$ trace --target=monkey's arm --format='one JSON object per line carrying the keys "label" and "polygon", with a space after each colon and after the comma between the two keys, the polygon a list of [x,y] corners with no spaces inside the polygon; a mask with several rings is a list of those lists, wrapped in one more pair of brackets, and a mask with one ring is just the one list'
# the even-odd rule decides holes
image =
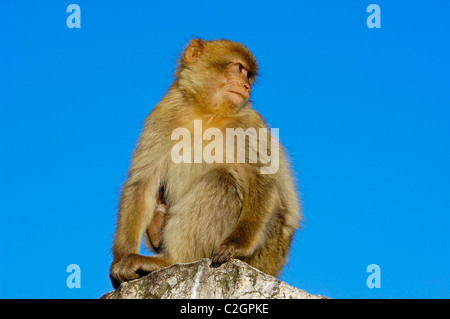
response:
{"label": "monkey's arm", "polygon": [[138,181],[134,181],[130,177],[125,184],[120,201],[117,226],[113,249],[114,260],[111,267],[111,277],[116,280],[123,281],[138,278],[136,271],[138,270],[137,266],[130,266],[130,256],[138,256],[140,252],[140,245],[143,234],[149,224],[156,206],[156,195],[159,184],[159,179],[155,176],[147,176],[147,178]]}
{"label": "monkey's arm", "polygon": [[[129,177],[124,185],[120,200],[117,226],[116,231],[113,248],[113,255],[114,259],[110,271],[112,281],[123,281],[138,278],[137,270],[141,268],[142,261],[139,259],[140,247],[142,237],[150,222],[157,204],[158,193],[161,181],[161,172],[163,164],[161,157],[163,148],[159,146],[154,134],[146,127],[141,136],[138,145],[133,155],[133,159],[129,172]],[[159,150],[158,154],[153,150]]]}
{"label": "monkey's arm", "polygon": [[119,258],[124,255],[132,253],[139,253],[141,240],[143,234],[152,217],[152,213],[156,205],[156,194],[158,179],[154,176],[150,176],[145,180],[135,182],[131,181],[126,182],[121,196],[118,216],[118,220],[116,233],[113,250],[113,254],[115,259]]}
{"label": "monkey's arm", "polygon": [[213,255],[211,266],[218,267],[222,263],[236,256],[247,256],[252,254],[265,240],[264,238],[267,224],[269,223],[273,214],[280,205],[280,200],[275,185],[274,180],[266,176],[261,175],[257,175],[247,179],[248,183],[244,188],[244,199],[241,214],[234,230],[223,242],[214,256]]}

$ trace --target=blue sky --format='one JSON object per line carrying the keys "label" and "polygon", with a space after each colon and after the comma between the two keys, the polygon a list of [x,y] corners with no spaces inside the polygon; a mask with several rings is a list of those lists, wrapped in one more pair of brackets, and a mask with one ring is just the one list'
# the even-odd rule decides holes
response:
{"label": "blue sky", "polygon": [[[143,121],[171,84],[176,58],[188,40],[197,35],[206,39],[227,38],[245,43],[260,61],[261,77],[253,91],[254,106],[280,134],[280,138],[290,153],[302,196],[305,220],[294,241],[290,260],[280,279],[309,292],[336,298],[450,298],[449,222],[450,202],[450,80],[449,1],[294,1],[290,2],[238,1],[221,2],[101,1],[3,1],[0,5],[0,243],[0,298],[97,298],[112,289],[108,277],[118,198]],[[81,7],[81,29],[68,29],[66,7],[73,2]],[[366,7],[373,2],[381,7],[381,29],[368,29]],[[368,289],[366,267],[371,264],[380,265],[381,288]],[[81,288],[68,288],[66,267],[75,263],[81,268]]]}

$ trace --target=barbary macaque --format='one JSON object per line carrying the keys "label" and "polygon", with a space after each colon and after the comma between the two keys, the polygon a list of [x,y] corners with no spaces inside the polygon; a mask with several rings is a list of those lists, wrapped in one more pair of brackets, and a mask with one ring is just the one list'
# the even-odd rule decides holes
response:
{"label": "barbary macaque", "polygon": [[[298,196],[291,171],[284,151],[273,134],[260,134],[269,128],[259,113],[253,109],[249,100],[252,86],[258,73],[257,61],[251,52],[242,44],[226,40],[207,41],[200,39],[193,39],[181,55],[175,79],[169,90],[146,119],[144,127],[133,155],[131,167],[121,195],[110,276],[115,287],[124,282],[178,262],[191,262],[204,258],[212,258],[211,267],[217,267],[232,258],[238,258],[271,275],[278,275],[286,261],[295,229],[299,227],[301,216]],[[153,256],[140,256],[140,242],[145,233],[150,247],[158,253]],[[231,129],[247,133],[241,142],[234,137],[226,132]],[[276,170],[267,172],[268,157],[273,161],[277,160]],[[193,147],[180,146],[181,137]],[[186,152],[175,161],[174,154]],[[203,158],[208,155],[213,157],[214,161]],[[201,123],[199,136],[197,123]],[[220,140],[223,136],[227,136],[226,141]],[[189,134],[174,134],[181,131]]]}

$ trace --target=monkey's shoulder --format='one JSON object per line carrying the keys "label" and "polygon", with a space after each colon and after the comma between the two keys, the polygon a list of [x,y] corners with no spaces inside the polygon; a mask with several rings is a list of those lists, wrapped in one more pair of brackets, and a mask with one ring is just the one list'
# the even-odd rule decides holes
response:
{"label": "monkey's shoulder", "polygon": [[268,127],[267,123],[261,114],[252,107],[250,105],[240,110],[239,114],[236,118],[236,124],[240,125],[244,127],[250,127],[259,128]]}

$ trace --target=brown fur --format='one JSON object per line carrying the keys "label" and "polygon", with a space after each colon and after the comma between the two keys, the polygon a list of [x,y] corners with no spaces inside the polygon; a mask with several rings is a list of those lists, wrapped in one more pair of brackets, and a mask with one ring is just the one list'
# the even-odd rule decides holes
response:
{"label": "brown fur", "polygon": [[[177,262],[190,262],[207,257],[212,258],[212,266],[217,266],[233,257],[239,258],[265,272],[277,276],[286,261],[293,234],[301,218],[298,197],[285,154],[280,149],[280,165],[276,174],[260,174],[261,162],[249,163],[246,151],[246,163],[174,163],[171,158],[171,148],[177,142],[171,140],[171,132],[178,127],[188,128],[193,136],[193,120],[203,120],[203,130],[209,127],[220,128],[225,133],[225,128],[267,128],[266,124],[260,115],[253,109],[247,98],[241,103],[222,98],[213,100],[214,93],[234,87],[248,95],[257,73],[257,63],[251,52],[241,44],[225,40],[206,41],[194,39],[181,57],[175,80],[169,91],[147,118],[137,146],[120,201],[118,221],[113,250],[114,260],[111,267],[111,278],[115,287],[121,282],[136,278],[143,272],[150,272]],[[152,247],[160,252],[157,256],[139,256],[141,238],[146,231]],[[240,61],[236,64],[243,73],[238,75],[232,61]]]}

